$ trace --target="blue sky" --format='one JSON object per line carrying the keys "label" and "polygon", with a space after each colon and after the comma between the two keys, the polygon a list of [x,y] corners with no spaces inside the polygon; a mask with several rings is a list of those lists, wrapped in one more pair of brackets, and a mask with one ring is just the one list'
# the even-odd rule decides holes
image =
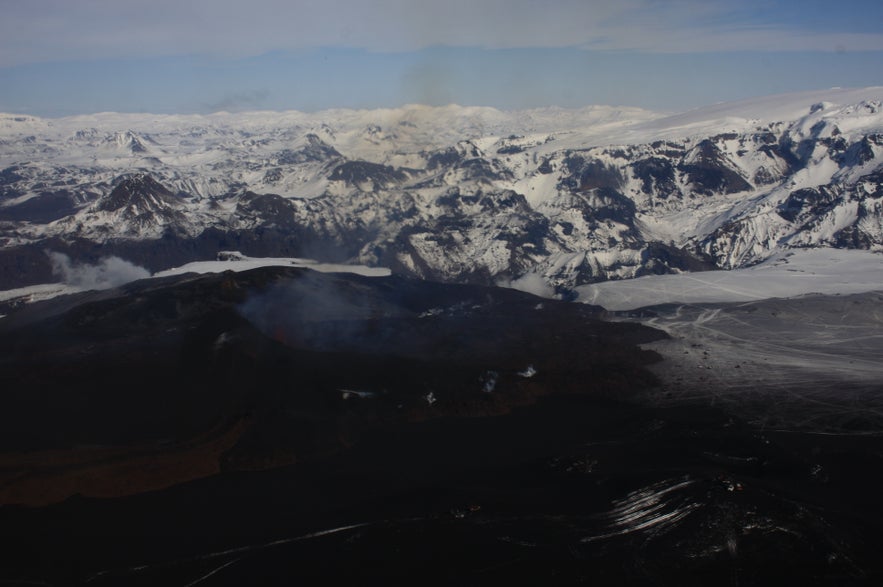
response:
{"label": "blue sky", "polygon": [[418,0],[149,0],[0,0],[0,110],[50,116],[106,111],[184,113],[224,110],[358,108],[392,107],[408,103],[488,105],[509,109],[553,105],[572,107],[594,104],[625,105],[672,111],[751,96],[819,88],[883,85],[883,3],[878,1],[708,0],[454,0],[425,2]]}

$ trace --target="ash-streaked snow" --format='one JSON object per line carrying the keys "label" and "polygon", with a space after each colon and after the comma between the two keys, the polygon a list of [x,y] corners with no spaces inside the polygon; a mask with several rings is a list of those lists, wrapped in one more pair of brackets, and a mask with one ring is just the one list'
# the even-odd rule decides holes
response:
{"label": "ash-streaked snow", "polygon": [[866,251],[820,248],[783,252],[758,265],[742,269],[650,276],[627,280],[611,281],[577,287],[579,301],[599,305],[611,311],[622,311],[664,304],[687,304],[744,302],[775,298],[789,298],[813,293],[833,295],[883,291],[883,254]]}
{"label": "ash-streaked snow", "polygon": [[725,407],[765,428],[832,433],[879,433],[883,418],[883,292],[849,295],[811,295],[787,299],[773,299],[736,304],[686,304],[655,307],[650,310],[655,316],[642,318],[642,323],[664,330],[672,338],[645,346],[659,353],[665,358],[653,368],[662,381],[661,389],[651,394],[652,400],[666,404],[696,402]]}
{"label": "ash-streaked snow", "polygon": [[621,312],[619,320],[635,320],[666,332],[671,338],[644,346],[661,354],[664,360],[653,367],[663,384],[649,398],[664,404],[700,403],[721,406],[766,428],[831,433],[868,433],[883,425],[883,282],[883,255],[866,251],[827,249],[808,249],[782,253],[761,264],[745,269],[645,277],[578,287],[581,301],[601,305],[609,310]]}

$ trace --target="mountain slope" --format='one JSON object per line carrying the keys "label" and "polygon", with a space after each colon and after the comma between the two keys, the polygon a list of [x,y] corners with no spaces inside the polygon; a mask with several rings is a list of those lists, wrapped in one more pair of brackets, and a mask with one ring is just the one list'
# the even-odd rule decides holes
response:
{"label": "mountain slope", "polygon": [[[503,112],[488,108],[410,106],[395,110],[220,114],[208,116],[159,116],[108,114],[52,120],[0,114],[0,281],[8,287],[33,283],[47,272],[40,252],[50,246],[76,257],[95,255],[95,246],[121,253],[153,270],[215,255],[219,249],[238,249],[253,255],[286,255],[387,266],[396,271],[432,279],[492,283],[534,275],[562,291],[581,284],[653,274],[749,266],[783,249],[805,247],[883,249],[883,88],[776,96],[711,107],[669,117],[640,110],[602,107]],[[149,251],[175,249],[174,260]]]}

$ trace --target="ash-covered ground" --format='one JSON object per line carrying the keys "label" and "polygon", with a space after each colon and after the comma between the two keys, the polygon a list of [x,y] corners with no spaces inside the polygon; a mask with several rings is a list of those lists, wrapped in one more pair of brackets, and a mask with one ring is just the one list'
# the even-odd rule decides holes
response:
{"label": "ash-covered ground", "polygon": [[[332,274],[277,267],[238,273],[175,276],[36,303],[0,320],[3,404],[0,414],[0,530],[7,545],[0,553],[0,582],[13,585],[264,585],[367,583],[446,585],[655,585],[880,584],[883,517],[877,502],[883,483],[883,441],[873,410],[817,409],[837,398],[839,407],[873,400],[878,297],[835,298],[841,308],[814,298],[722,308],[656,308],[643,324],[604,320],[598,307],[545,300],[512,290]],[[829,345],[817,333],[831,323]]]}
{"label": "ash-covered ground", "polygon": [[647,308],[631,313],[646,316],[640,322],[665,331],[671,338],[647,346],[666,357],[653,368],[663,381],[660,393],[653,393],[653,400],[668,404],[695,402],[722,405],[764,429],[781,429],[837,433],[880,433],[883,428],[883,292],[849,295],[804,295],[796,298],[725,304],[675,304]]}

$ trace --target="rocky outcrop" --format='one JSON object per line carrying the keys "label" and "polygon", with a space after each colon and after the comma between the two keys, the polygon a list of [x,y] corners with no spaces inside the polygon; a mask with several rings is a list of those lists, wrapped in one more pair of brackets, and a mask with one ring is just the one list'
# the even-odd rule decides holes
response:
{"label": "rocky outcrop", "polygon": [[[47,163],[17,162],[0,173],[0,257],[60,239],[66,252],[82,241],[145,258],[150,243],[177,242],[183,252],[215,258],[208,243],[226,241],[249,255],[299,255],[328,261],[386,265],[406,274],[440,280],[491,284],[532,274],[561,291],[589,282],[706,268],[735,268],[759,262],[785,247],[828,246],[882,250],[883,118],[878,102],[866,101],[852,105],[814,104],[796,119],[777,122],[741,121],[734,130],[701,134],[671,133],[663,139],[580,146],[579,132],[571,132],[565,145],[553,132],[490,135],[470,117],[453,136],[480,134],[430,148],[402,147],[410,136],[424,136],[427,142],[440,141],[415,122],[330,127],[326,124],[246,131],[198,127],[169,132],[166,143],[142,133],[118,132],[111,143],[131,146],[135,140],[147,150],[110,151],[95,128],[70,134],[69,149],[93,149],[94,165],[84,165],[82,155],[62,165],[51,163],[65,154],[54,142],[29,134],[17,148],[40,150]],[[140,171],[113,174],[121,160]],[[6,287],[28,282],[10,273]]]}

